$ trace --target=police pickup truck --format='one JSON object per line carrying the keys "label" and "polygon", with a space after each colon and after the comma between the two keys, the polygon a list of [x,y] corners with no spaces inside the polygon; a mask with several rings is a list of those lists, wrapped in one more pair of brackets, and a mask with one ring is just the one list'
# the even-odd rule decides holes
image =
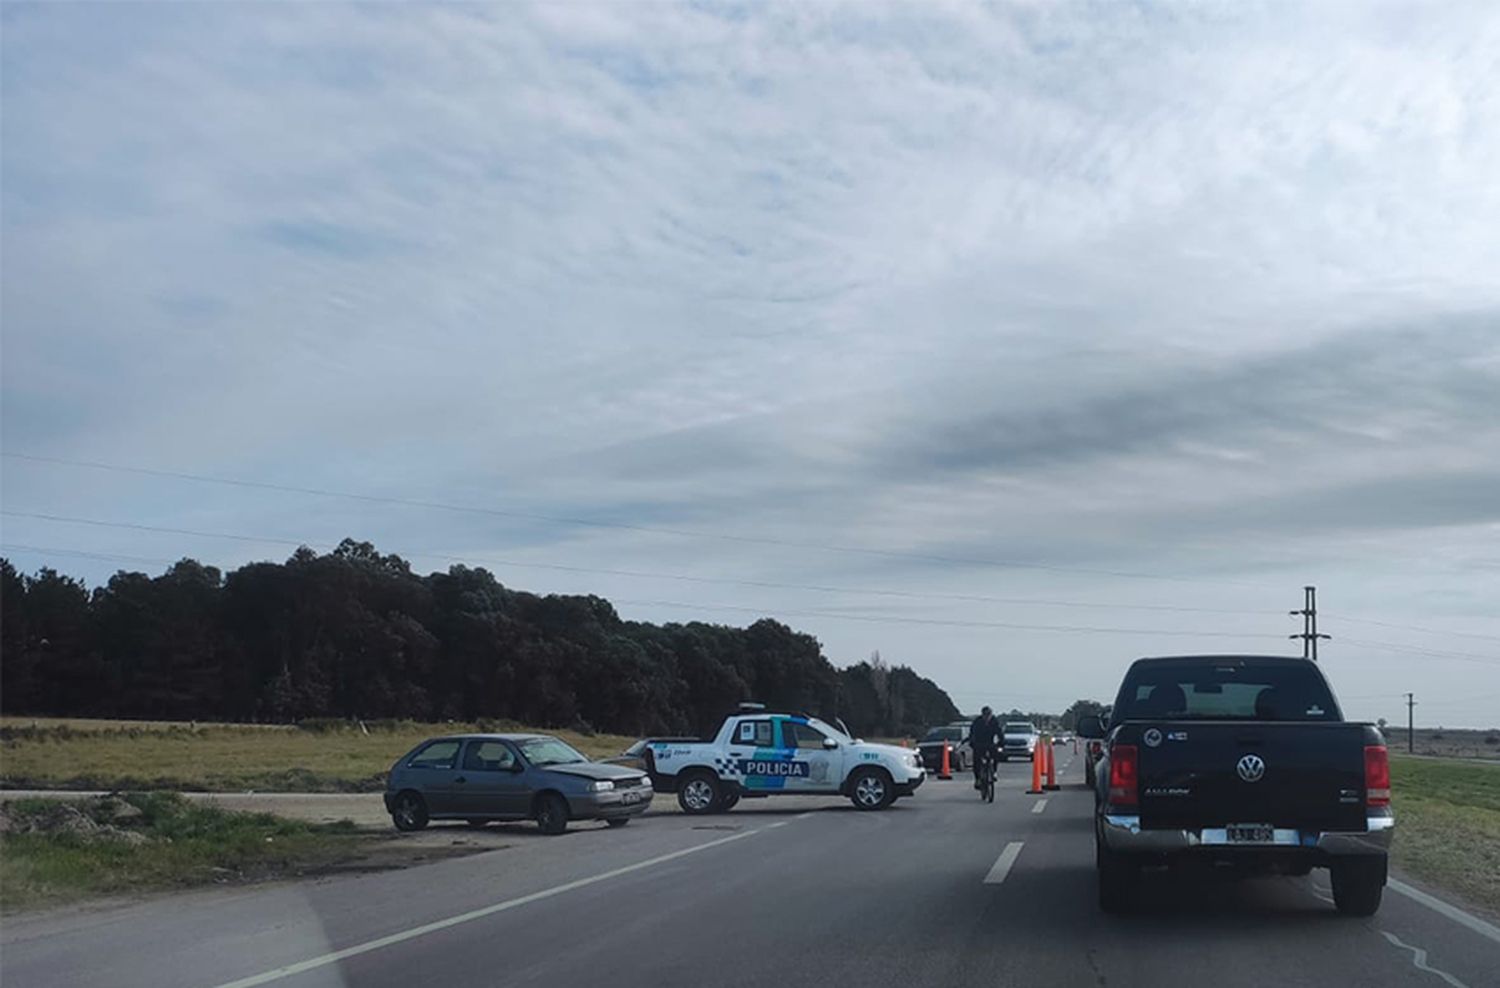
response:
{"label": "police pickup truck", "polygon": [[690,814],[718,813],[732,808],[741,798],[780,795],[845,795],[861,810],[885,809],[898,797],[912,795],[926,775],[915,750],[857,740],[821,720],[802,715],[768,713],[742,707],[741,713],[727,717],[713,741],[693,743],[661,742],[651,744],[649,766],[655,788],[663,792],[676,792],[681,809]]}
{"label": "police pickup truck", "polygon": [[1346,915],[1367,916],[1378,910],[1387,876],[1387,854],[1394,830],[1387,749],[1381,733],[1371,724],[1346,722],[1318,665],[1302,658],[1250,656],[1192,656],[1139,659],[1127,671],[1106,725],[1097,717],[1080,717],[1079,734],[1104,742],[1095,773],[1095,835],[1100,907],[1108,912],[1128,909],[1145,866],[1205,866],[1234,875],[1263,873],[1305,875],[1314,867],[1328,867],[1336,908]]}

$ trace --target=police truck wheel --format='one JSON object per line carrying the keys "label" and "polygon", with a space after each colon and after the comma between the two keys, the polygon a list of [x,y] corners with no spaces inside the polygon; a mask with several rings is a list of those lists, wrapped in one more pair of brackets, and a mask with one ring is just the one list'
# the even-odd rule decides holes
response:
{"label": "police truck wheel", "polygon": [[740,792],[730,792],[724,794],[721,800],[719,808],[719,812],[727,812],[735,807],[740,800],[741,796]]}
{"label": "police truck wheel", "polygon": [[711,813],[720,807],[723,795],[718,779],[714,776],[705,772],[698,772],[693,774],[680,785],[678,793],[678,802],[684,812],[691,815],[701,815]]}
{"label": "police truck wheel", "polygon": [[849,789],[851,801],[859,810],[883,810],[893,802],[895,797],[894,786],[889,776],[883,770],[872,768],[860,768],[851,779]]}

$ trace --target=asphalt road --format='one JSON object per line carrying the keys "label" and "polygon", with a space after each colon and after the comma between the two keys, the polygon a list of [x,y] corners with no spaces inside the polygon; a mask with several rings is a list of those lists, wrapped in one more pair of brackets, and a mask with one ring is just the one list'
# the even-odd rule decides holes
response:
{"label": "asphalt road", "polygon": [[1482,922],[1464,922],[1389,888],[1382,911],[1368,921],[1339,917],[1327,901],[1327,873],[1229,884],[1169,875],[1152,876],[1139,912],[1124,918],[1104,916],[1095,905],[1088,795],[1072,763],[1064,790],[1043,798],[1024,795],[1026,766],[1004,765],[996,803],[982,805],[967,781],[933,782],[884,813],[860,813],[841,800],[788,799],[745,802],[725,816],[696,818],[672,814],[640,819],[620,831],[588,826],[559,838],[543,838],[527,825],[506,826],[507,848],[406,870],[268,888],[177,895],[106,910],[8,921],[0,940],[0,974],[7,986],[276,986],[568,985],[683,986],[797,983],[899,986],[962,984],[1163,988],[1170,985],[1500,987],[1500,932]]}

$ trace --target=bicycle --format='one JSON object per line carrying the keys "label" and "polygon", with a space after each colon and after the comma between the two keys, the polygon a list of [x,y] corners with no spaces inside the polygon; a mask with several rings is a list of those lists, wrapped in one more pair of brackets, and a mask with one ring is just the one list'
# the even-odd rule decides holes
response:
{"label": "bicycle", "polygon": [[993,803],[997,773],[997,760],[994,752],[981,754],[976,769],[980,774],[980,797],[983,802]]}

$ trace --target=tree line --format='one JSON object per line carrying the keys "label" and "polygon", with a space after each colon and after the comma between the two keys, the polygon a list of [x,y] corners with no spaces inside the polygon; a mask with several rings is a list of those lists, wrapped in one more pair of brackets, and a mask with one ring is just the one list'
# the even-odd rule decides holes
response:
{"label": "tree line", "polygon": [[288,722],[314,718],[494,719],[640,735],[707,732],[742,700],[842,719],[858,734],[899,737],[960,716],[946,692],[909,668],[870,661],[835,669],[815,639],[768,617],[744,628],[694,622],[662,625],[622,620],[608,601],[596,596],[538,595],[502,586],[488,570],[457,565],[422,577],[396,555],[382,555],[371,544],[347,539],[329,554],[301,547],[283,563],[256,562],[227,573],[186,558],[156,577],[122,570],[91,592],[81,581],[46,568],[27,576],[0,557],[0,711],[19,714],[193,720]]}

